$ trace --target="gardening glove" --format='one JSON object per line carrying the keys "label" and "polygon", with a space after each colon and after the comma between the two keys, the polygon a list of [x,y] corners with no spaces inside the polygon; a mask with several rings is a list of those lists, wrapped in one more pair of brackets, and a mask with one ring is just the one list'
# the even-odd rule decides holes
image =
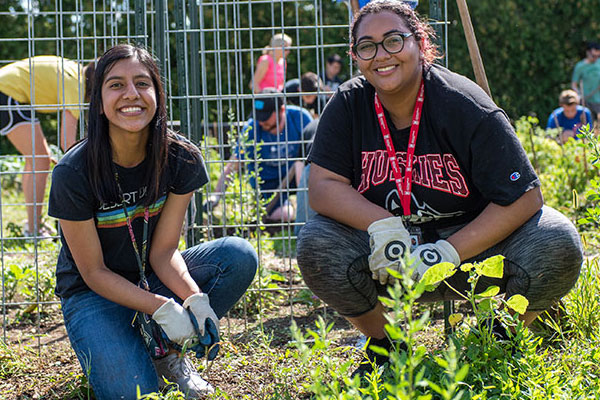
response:
{"label": "gardening glove", "polygon": [[171,298],[160,307],[152,314],[152,318],[160,325],[169,339],[173,342],[181,346],[189,339],[192,339],[196,337],[196,333],[186,310]]}
{"label": "gardening glove", "polygon": [[434,243],[429,243],[417,246],[411,254],[414,269],[413,279],[419,280],[430,267],[443,262],[449,262],[456,266],[460,266],[460,258],[455,248],[450,243],[445,240],[439,240]]}
{"label": "gardening glove", "polygon": [[205,336],[205,329],[207,325],[207,321],[210,320],[219,334],[219,320],[210,305],[208,295],[205,293],[197,293],[190,296],[184,301],[183,306],[185,308],[189,308],[198,322],[198,329],[201,336]]}
{"label": "gardening glove", "polygon": [[391,217],[379,220],[370,224],[367,230],[370,236],[370,243],[371,253],[368,260],[373,279],[378,281],[384,286],[388,281],[389,275],[387,268],[398,270],[402,268],[404,255],[410,251],[410,245],[411,241],[409,233],[405,228],[403,223],[401,217]]}
{"label": "gardening glove", "polygon": [[205,334],[200,334],[198,322],[192,311],[188,308],[187,310],[191,321],[197,332],[198,342],[192,345],[189,349],[196,353],[196,357],[201,359],[206,356],[210,361],[217,357],[220,347],[219,343],[220,341],[218,329],[211,318],[206,318],[205,328]]}

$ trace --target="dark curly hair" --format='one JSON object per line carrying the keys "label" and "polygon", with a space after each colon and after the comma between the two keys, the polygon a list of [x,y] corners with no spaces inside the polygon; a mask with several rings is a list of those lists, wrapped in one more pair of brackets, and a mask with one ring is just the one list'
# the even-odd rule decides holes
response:
{"label": "dark curly hair", "polygon": [[357,32],[358,28],[366,15],[379,13],[383,11],[389,11],[395,13],[403,19],[416,40],[419,42],[421,50],[423,54],[423,61],[424,65],[429,65],[442,56],[433,42],[435,37],[435,33],[431,26],[425,21],[404,2],[395,0],[378,0],[367,3],[356,15],[351,27],[351,47],[356,46]]}

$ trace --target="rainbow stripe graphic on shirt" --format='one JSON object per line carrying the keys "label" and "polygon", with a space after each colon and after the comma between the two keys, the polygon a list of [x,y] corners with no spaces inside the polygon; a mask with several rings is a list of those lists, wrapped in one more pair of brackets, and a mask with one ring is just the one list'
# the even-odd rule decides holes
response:
{"label": "rainbow stripe graphic on shirt", "polygon": [[[118,228],[127,225],[125,214],[123,208],[119,206],[119,207],[113,210],[104,212],[99,212],[96,214],[97,222],[96,224],[97,228]],[[164,195],[151,205],[150,204],[149,213],[150,217],[156,216],[160,213],[168,196]],[[145,207],[142,205],[135,205],[127,208],[127,211],[132,221],[139,217],[143,218]]]}

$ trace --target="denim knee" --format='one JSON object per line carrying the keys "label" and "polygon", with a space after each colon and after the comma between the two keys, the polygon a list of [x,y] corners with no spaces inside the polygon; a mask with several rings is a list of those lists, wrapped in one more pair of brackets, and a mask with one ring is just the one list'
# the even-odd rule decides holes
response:
{"label": "denim knee", "polygon": [[229,254],[235,255],[231,264],[229,267],[235,268],[235,273],[240,282],[245,283],[245,289],[249,286],[253,280],[258,267],[258,256],[253,246],[245,239],[237,237],[226,237],[223,245]]}
{"label": "denim knee", "polygon": [[62,310],[69,339],[84,373],[88,378],[97,399],[136,399],[136,385],[142,394],[158,391],[158,379],[145,345],[137,329],[131,326],[131,321],[135,311],[112,302],[90,291],[85,291],[62,300]]}

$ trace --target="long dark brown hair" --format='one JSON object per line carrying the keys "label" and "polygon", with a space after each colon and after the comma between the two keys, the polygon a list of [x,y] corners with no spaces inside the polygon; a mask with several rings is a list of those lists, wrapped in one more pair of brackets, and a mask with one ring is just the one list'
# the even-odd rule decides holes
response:
{"label": "long dark brown hair", "polygon": [[403,19],[419,44],[423,55],[423,62],[426,67],[440,57],[438,50],[432,40],[436,36],[433,28],[425,21],[420,18],[417,13],[412,10],[410,6],[401,1],[393,0],[377,0],[368,3],[356,14],[351,29],[351,44],[354,48],[356,44],[356,35],[359,26],[366,15],[379,13],[383,11],[389,11],[395,13]]}
{"label": "long dark brown hair", "polygon": [[167,120],[166,99],[157,64],[149,51],[144,48],[129,44],[120,44],[106,51],[97,62],[93,80],[89,111],[87,138],[86,137],[88,173],[91,188],[97,198],[103,203],[112,202],[118,202],[120,198],[113,173],[112,156],[112,150],[109,137],[109,122],[103,113],[102,92],[102,84],[107,74],[118,61],[135,57],[139,62],[147,68],[155,88],[157,107],[156,112],[149,125],[149,134],[146,149],[147,168],[144,175],[143,184],[148,189],[144,204],[148,205],[154,203],[158,199],[161,180],[168,161],[168,155],[171,150],[171,145],[177,143],[189,150],[195,160],[199,159],[199,152],[197,148],[179,140],[175,133],[167,128]]}

